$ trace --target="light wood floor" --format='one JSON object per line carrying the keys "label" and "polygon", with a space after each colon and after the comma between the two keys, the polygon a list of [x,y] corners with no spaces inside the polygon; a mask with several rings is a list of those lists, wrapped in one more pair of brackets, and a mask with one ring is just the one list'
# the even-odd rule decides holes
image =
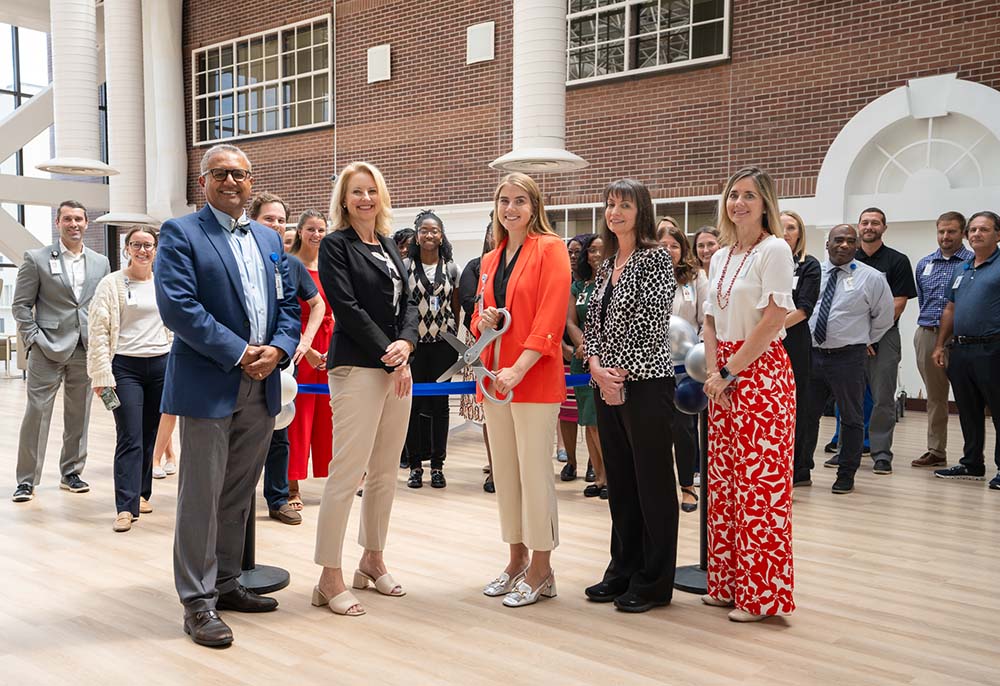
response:
{"label": "light wood floor", "polygon": [[[704,607],[698,598],[678,591],[671,606],[634,617],[585,601],[581,589],[599,579],[607,560],[609,518],[605,502],[582,498],[583,481],[558,485],[562,545],[554,554],[560,597],[514,611],[479,592],[506,562],[493,497],[481,491],[483,452],[477,431],[457,432],[450,447],[447,490],[407,490],[401,472],[386,561],[409,595],[400,599],[362,593],[368,616],[347,619],[310,606],[309,597],[318,572],[312,560],[320,480],[305,483],[305,524],[293,528],[270,521],[261,505],[258,520],[258,562],[285,566],[293,575],[290,587],[277,593],[280,611],[265,615],[225,614],[237,637],[234,646],[222,652],[196,646],[181,632],[181,609],[173,589],[171,554],[177,477],[155,482],[152,515],[144,515],[129,534],[113,534],[112,456],[114,436],[112,417],[96,402],[90,431],[89,494],[76,495],[58,490],[61,410],[54,417],[44,479],[30,504],[11,503],[18,428],[24,405],[24,384],[18,379],[0,379],[0,469],[10,489],[0,494],[0,580],[0,684],[409,684],[795,684],[952,686],[1000,683],[1000,494],[979,483],[948,483],[908,465],[923,450],[924,415],[909,413],[896,430],[896,474],[876,478],[866,461],[852,496],[831,496],[833,470],[816,469],[812,489],[798,489],[795,502],[796,614],[755,625],[730,624],[724,610]],[[697,562],[697,515],[682,515],[679,564]],[[356,517],[349,533],[346,565],[357,560]],[[956,459],[961,442],[956,417],[948,440]]]}

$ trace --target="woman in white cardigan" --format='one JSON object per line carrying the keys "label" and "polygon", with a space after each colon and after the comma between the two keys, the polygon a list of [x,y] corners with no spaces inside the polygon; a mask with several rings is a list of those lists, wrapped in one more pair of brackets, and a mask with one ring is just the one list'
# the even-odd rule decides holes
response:
{"label": "woman in white cardigan", "polygon": [[99,396],[108,388],[113,389],[120,403],[114,410],[117,438],[114,462],[116,513],[113,529],[119,532],[128,531],[141,513],[151,513],[152,457],[160,415],[160,404],[167,358],[173,336],[162,323],[155,300],[152,269],[157,245],[157,234],[150,228],[134,227],[126,234],[125,245],[126,267],[110,274],[99,282],[89,310],[88,374],[95,394]]}

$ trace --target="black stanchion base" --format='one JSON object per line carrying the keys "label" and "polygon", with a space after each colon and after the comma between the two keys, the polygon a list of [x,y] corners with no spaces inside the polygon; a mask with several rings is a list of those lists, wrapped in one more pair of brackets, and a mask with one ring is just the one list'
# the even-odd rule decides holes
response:
{"label": "black stanchion base", "polygon": [[674,588],[681,591],[695,594],[704,595],[707,591],[707,571],[703,569],[698,565],[687,565],[689,566],[678,567],[676,571]]}
{"label": "black stanchion base", "polygon": [[290,576],[287,571],[278,567],[263,565],[257,565],[251,569],[244,569],[239,578],[239,583],[246,588],[261,595],[275,592],[288,586],[290,582]]}

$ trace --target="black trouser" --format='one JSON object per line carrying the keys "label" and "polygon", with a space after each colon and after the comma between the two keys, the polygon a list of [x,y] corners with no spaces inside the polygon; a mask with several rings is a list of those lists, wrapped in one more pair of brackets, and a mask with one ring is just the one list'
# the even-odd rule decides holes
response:
{"label": "black trouser", "polygon": [[865,388],[865,365],[867,358],[867,346],[863,344],[831,349],[813,348],[811,352],[811,370],[807,405],[808,413],[804,428],[802,462],[794,465],[793,481],[810,479],[810,470],[814,467],[813,456],[817,445],[820,420],[828,399],[833,396],[840,411],[841,424],[838,477],[844,476],[852,478],[860,465],[864,432],[863,403]]}
{"label": "black trouser", "polygon": [[697,429],[698,415],[689,415],[674,408],[672,421],[671,425],[678,480],[680,487],[693,487],[693,475],[699,467],[699,451],[697,439]]}
{"label": "black trouser", "polygon": [[[446,456],[449,425],[449,412],[448,396],[413,396],[405,447],[411,469],[420,468],[423,460],[429,460],[433,469],[441,469]],[[442,340],[431,343],[418,343],[411,362],[413,383],[435,382],[440,375],[456,362],[458,353],[447,341]]]}
{"label": "black trouser", "polygon": [[807,321],[803,321],[786,330],[786,336],[782,341],[791,363],[796,389],[796,417],[794,451],[794,479],[798,481],[801,474],[803,479],[807,479],[809,471],[812,467],[812,453],[805,454],[805,429],[808,419],[808,391],[810,384],[811,358],[812,341]]}
{"label": "black trouser", "polygon": [[160,406],[167,359],[167,355],[144,358],[116,355],[112,361],[112,370],[116,383],[115,391],[121,403],[120,407],[114,410],[117,439],[114,458],[114,477],[116,512],[129,512],[138,518],[140,496],[149,500],[152,488],[152,458],[160,417]]}
{"label": "black trouser", "polygon": [[611,561],[604,575],[604,581],[622,590],[631,592],[648,601],[671,601],[676,567],[676,553],[678,530],[678,506],[672,458],[672,425],[674,385],[673,377],[628,382],[627,399],[623,405],[610,407],[600,397],[600,391],[595,392],[597,420],[606,473],[612,522],[611,545]]}
{"label": "black trouser", "polygon": [[263,479],[263,492],[269,510],[276,511],[288,502],[289,492],[288,470],[289,466],[289,445],[288,432],[287,428],[273,431],[264,468]]}
{"label": "black trouser", "polygon": [[[1000,436],[1000,340],[986,343],[968,344],[956,344],[951,348],[947,372],[958,408],[964,443],[961,464],[976,474],[985,467],[985,407],[990,407],[995,434]],[[994,456],[996,466],[1000,471],[1000,441],[996,441]]]}

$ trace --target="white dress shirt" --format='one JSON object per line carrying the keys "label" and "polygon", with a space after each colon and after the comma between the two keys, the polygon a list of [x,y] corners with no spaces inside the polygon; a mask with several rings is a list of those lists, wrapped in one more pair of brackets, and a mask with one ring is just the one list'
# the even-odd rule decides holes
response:
{"label": "white dress shirt", "polygon": [[79,302],[86,277],[86,271],[84,250],[82,246],[79,254],[75,254],[66,247],[64,243],[60,240],[61,251],[60,255],[67,272],[67,277],[75,297]]}

